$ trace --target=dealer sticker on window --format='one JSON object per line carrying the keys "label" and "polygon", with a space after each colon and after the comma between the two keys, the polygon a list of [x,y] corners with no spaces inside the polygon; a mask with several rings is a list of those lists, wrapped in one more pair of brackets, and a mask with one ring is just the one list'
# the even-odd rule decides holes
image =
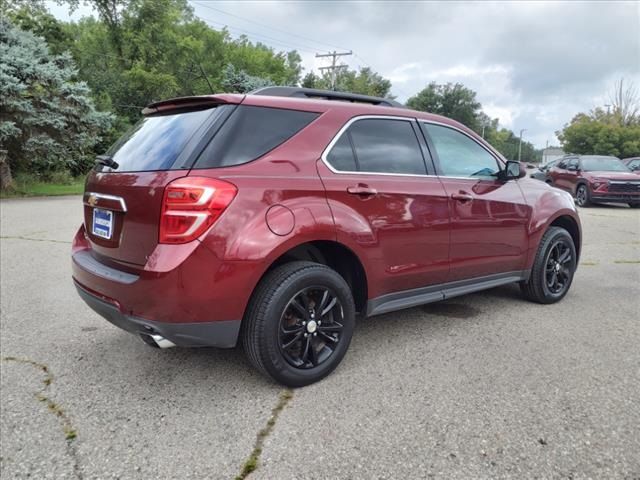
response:
{"label": "dealer sticker on window", "polygon": [[113,230],[113,212],[108,210],[104,210],[95,208],[93,211],[93,218],[92,233],[97,236],[106,239],[111,239]]}

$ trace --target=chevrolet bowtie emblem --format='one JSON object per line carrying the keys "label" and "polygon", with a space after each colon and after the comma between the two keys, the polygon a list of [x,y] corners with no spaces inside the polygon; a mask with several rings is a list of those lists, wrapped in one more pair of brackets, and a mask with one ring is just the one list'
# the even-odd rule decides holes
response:
{"label": "chevrolet bowtie emblem", "polygon": [[98,200],[96,196],[94,195],[89,195],[87,202],[90,206],[94,207],[97,204]]}

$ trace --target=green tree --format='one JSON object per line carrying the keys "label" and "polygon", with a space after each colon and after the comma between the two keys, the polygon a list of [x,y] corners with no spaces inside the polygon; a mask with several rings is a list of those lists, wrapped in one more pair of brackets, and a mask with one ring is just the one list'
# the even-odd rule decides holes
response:
{"label": "green tree", "polygon": [[[134,122],[139,117],[141,108],[150,102],[168,97],[203,94],[224,91],[244,91],[244,81],[255,82],[256,77],[265,80],[258,85],[269,84],[282,85],[299,83],[302,68],[300,55],[295,51],[279,52],[259,43],[253,43],[246,37],[231,39],[226,29],[216,30],[194,17],[192,9],[185,0],[84,0],[96,9],[100,19],[89,18],[68,25],[67,29],[74,40],[72,52],[79,65],[80,77],[86,79],[93,91],[100,107],[111,108],[123,119],[122,125]],[[83,0],[68,0],[73,8]],[[231,78],[229,74],[245,76],[243,80]]]}
{"label": "green tree", "polygon": [[476,131],[481,128],[479,117],[481,109],[481,105],[476,98],[476,92],[459,83],[438,84],[432,81],[428,86],[414,96],[408,99],[407,106],[413,109],[441,115],[448,117],[455,120]]}
{"label": "green tree", "polygon": [[0,20],[0,142],[8,152],[9,168],[15,171],[21,170],[45,175],[56,170],[69,170],[76,174],[84,171],[87,165],[93,162],[93,147],[100,139],[100,134],[110,127],[112,115],[96,111],[86,83],[74,81],[75,69],[70,54],[52,55],[43,39],[21,30],[6,20]]}
{"label": "green tree", "polygon": [[270,80],[260,77],[248,75],[244,70],[237,70],[230,64],[225,67],[222,83],[226,92],[246,93],[261,87],[262,87],[274,84]]}
{"label": "green tree", "polygon": [[578,154],[612,155],[622,157],[640,156],[640,124],[625,125],[608,119],[600,109],[589,114],[579,113],[562,130],[556,133],[565,151]]}
{"label": "green tree", "polygon": [[44,38],[49,48],[49,51],[54,54],[60,54],[70,49],[72,40],[63,23],[59,21],[52,15],[46,9],[43,2],[37,1],[26,2],[11,2],[5,6],[8,19],[16,26],[23,30],[31,32],[36,36]]}
{"label": "green tree", "polygon": [[[395,97],[390,94],[392,83],[366,66],[357,71],[349,69],[341,69],[336,75],[336,81],[335,90],[338,91],[355,93],[393,99]],[[331,75],[325,72],[321,77],[311,72],[302,79],[302,86],[306,88],[313,88],[331,90]]]}

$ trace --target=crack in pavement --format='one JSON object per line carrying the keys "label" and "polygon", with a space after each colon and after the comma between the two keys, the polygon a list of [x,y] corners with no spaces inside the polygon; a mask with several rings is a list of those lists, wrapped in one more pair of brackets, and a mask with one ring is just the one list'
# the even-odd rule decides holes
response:
{"label": "crack in pavement", "polygon": [[69,241],[65,241],[50,239],[45,239],[35,238],[20,236],[0,236],[0,239],[24,240],[30,241],[47,242],[66,244],[70,244],[73,242]]}
{"label": "crack in pavement", "polygon": [[65,436],[67,453],[71,457],[75,476],[78,480],[82,480],[83,476],[80,469],[78,456],[74,441],[77,437],[77,432],[73,427],[69,417],[61,407],[47,396],[45,394],[53,382],[54,377],[47,365],[32,360],[9,356],[10,357],[2,357],[2,361],[19,363],[31,366],[43,372],[45,375],[43,382],[44,386],[39,391],[34,394],[35,398],[39,401],[46,404],[48,410],[53,414],[60,419]]}
{"label": "crack in pavement", "polygon": [[265,427],[260,430],[257,435],[253,450],[243,465],[241,472],[235,477],[235,480],[244,480],[254,471],[258,468],[259,461],[264,443],[265,439],[270,435],[274,428],[279,416],[282,411],[293,397],[293,391],[290,389],[285,389],[280,393],[278,402],[272,410],[271,415]]}

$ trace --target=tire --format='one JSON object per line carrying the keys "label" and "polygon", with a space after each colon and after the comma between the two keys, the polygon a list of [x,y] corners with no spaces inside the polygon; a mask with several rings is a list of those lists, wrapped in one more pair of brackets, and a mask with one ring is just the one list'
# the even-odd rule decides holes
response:
{"label": "tire", "polygon": [[581,207],[586,208],[592,205],[589,190],[587,185],[583,183],[578,185],[576,191],[576,204]]}
{"label": "tire", "polygon": [[[573,240],[569,233],[563,228],[554,226],[549,228],[542,237],[534,262],[529,280],[520,284],[522,292],[528,300],[543,304],[551,304],[559,301],[566,295],[570,288],[575,273],[577,256]],[[562,257],[567,251],[569,255],[565,260]],[[553,283],[554,277],[557,283]]]}
{"label": "tire", "polygon": [[[260,371],[287,387],[301,387],[319,381],[333,371],[342,360],[350,344],[355,324],[355,307],[351,290],[342,276],[327,266],[307,261],[296,261],[279,266],[265,276],[256,289],[249,303],[242,327],[242,345],[251,364]],[[322,310],[327,312],[323,317]]]}
{"label": "tire", "polygon": [[640,208],[640,203],[630,203],[628,204],[630,208]]}

